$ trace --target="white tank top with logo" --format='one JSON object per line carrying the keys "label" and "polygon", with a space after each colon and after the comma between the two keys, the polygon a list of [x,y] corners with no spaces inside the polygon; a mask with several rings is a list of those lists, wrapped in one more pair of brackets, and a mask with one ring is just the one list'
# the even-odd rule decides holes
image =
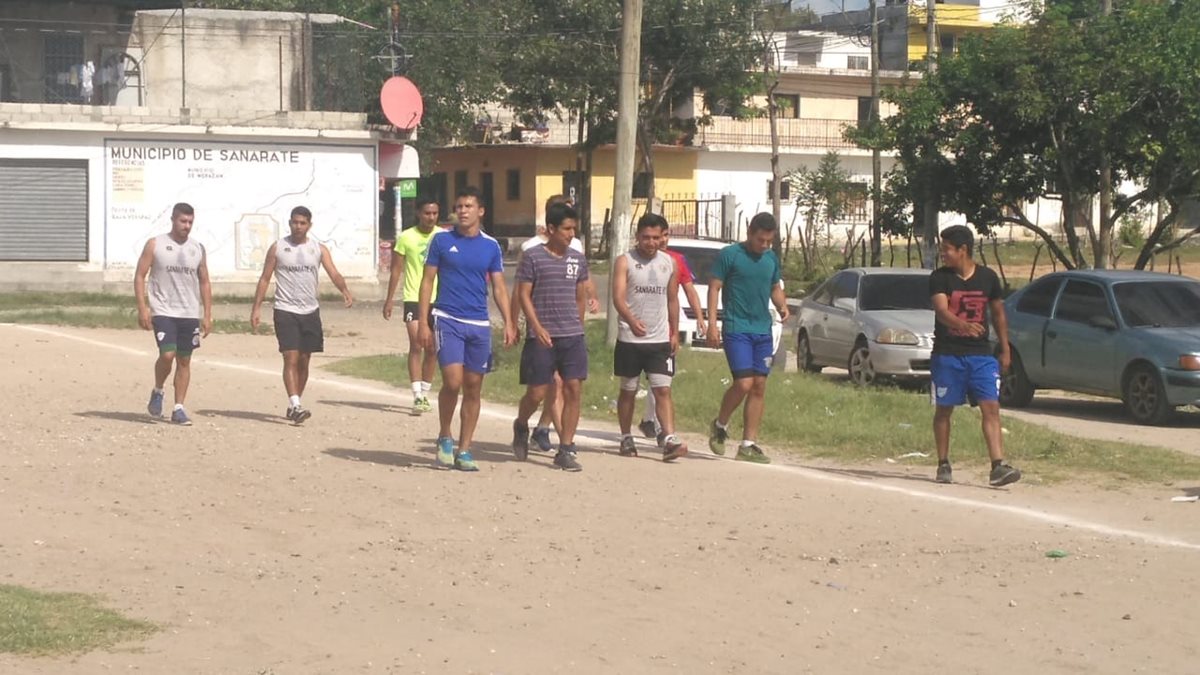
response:
{"label": "white tank top with logo", "polygon": [[311,314],[319,309],[317,288],[319,271],[321,263],[321,244],[309,236],[303,244],[293,244],[288,236],[276,242],[276,255],[274,308],[297,314]]}
{"label": "white tank top with logo", "polygon": [[154,238],[153,258],[148,281],[148,302],[153,316],[201,319],[200,285],[198,272],[204,256],[204,247],[197,241],[190,238],[182,244],[177,242],[167,233]]}
{"label": "white tank top with logo", "polygon": [[628,324],[622,318],[618,325],[618,340],[628,343],[664,343],[670,341],[670,328],[668,320],[667,290],[670,277],[674,270],[674,262],[669,255],[658,251],[651,259],[645,259],[634,249],[625,254],[627,258],[626,287],[626,301],[631,313],[643,323],[647,333],[640,337],[634,335]]}

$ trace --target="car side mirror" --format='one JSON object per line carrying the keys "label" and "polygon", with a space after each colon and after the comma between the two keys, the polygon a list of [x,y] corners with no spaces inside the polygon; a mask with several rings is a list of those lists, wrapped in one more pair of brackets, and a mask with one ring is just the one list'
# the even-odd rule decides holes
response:
{"label": "car side mirror", "polygon": [[1095,315],[1090,318],[1089,324],[1094,327],[1106,330],[1114,330],[1118,327],[1115,321],[1111,316],[1105,315]]}
{"label": "car side mirror", "polygon": [[845,297],[838,297],[833,300],[833,307],[847,311],[853,312],[855,308],[855,302],[853,298]]}

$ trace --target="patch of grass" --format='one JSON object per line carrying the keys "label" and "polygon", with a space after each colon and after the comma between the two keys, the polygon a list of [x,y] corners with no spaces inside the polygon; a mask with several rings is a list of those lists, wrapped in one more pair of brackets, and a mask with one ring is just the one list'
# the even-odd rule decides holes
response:
{"label": "patch of grass", "polygon": [[52,292],[26,291],[26,292],[0,293],[0,310],[33,309],[43,309],[61,307],[122,307],[135,308],[136,304],[132,295],[123,295],[100,293]]}
{"label": "patch of grass", "polygon": [[76,593],[48,593],[11,585],[0,585],[0,652],[31,656],[42,656],[83,653],[98,648],[109,647],[121,642],[145,637],[157,630],[153,624],[129,619],[112,610],[103,607],[95,597]]}
{"label": "patch of grass", "polygon": [[[772,449],[792,449],[807,455],[852,463],[919,452],[931,454],[929,458],[903,459],[898,462],[933,466],[932,411],[926,392],[887,386],[863,389],[804,373],[775,373],[769,378],[765,412],[760,431],[760,440]],[[1200,479],[1200,458],[1165,449],[1081,439],[1011,418],[1004,418],[1006,456],[1028,473],[1046,482],[1087,474],[1120,480],[1155,482]],[[678,429],[688,432],[706,433],[730,378],[723,354],[682,349],[673,388]],[[612,375],[612,350],[604,344],[604,323],[590,321],[587,326],[591,375],[583,387],[583,415],[594,420],[606,420],[616,428],[615,400],[619,380]],[[409,383],[403,355],[351,358],[330,366],[341,374],[386,382],[402,389]],[[484,397],[494,401],[515,405],[525,390],[517,385],[520,347],[495,351],[495,369],[484,382]],[[977,410],[962,409],[953,418],[952,457],[962,463],[987,461]],[[741,411],[731,420],[731,438],[740,438]],[[634,423],[639,421],[644,400],[639,398]]]}
{"label": "patch of grass", "polygon": [[[139,330],[136,308],[131,307],[122,309],[101,307],[94,309],[72,309],[56,308],[29,310],[22,310],[0,313],[0,321],[11,323],[53,325],[86,328],[102,328],[132,330]],[[224,334],[250,334],[269,335],[273,334],[273,326],[268,323],[260,324],[258,331],[252,331],[249,321],[237,319],[215,319],[213,323],[212,332]]]}

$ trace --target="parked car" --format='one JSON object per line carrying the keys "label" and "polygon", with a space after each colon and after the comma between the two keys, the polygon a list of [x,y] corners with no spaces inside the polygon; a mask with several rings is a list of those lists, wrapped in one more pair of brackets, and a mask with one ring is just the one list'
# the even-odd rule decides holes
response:
{"label": "parked car", "polygon": [[[669,248],[682,254],[685,258],[694,277],[694,285],[701,304],[707,313],[708,283],[711,278],[711,268],[720,250],[729,245],[727,241],[681,238],[671,237]],[[680,344],[701,348],[705,346],[705,336],[696,333],[696,318],[681,286],[679,290],[679,300],[681,311],[679,323]],[[782,324],[778,312],[768,303],[767,309],[773,320],[772,329],[773,351],[777,353],[782,334]],[[722,316],[722,307],[718,304],[718,317]]]}
{"label": "parked car", "polygon": [[854,268],[838,272],[804,299],[801,304],[797,329],[797,357],[800,368],[809,372],[820,372],[824,366],[846,367],[854,384],[871,385],[881,376],[916,379],[928,377],[933,336],[934,318],[929,291],[929,270],[900,268]]}
{"label": "parked car", "polygon": [[1002,381],[1001,404],[1020,408],[1029,404],[1038,388],[1050,388],[1120,398],[1132,418],[1142,424],[1163,424],[1178,406],[1197,403],[1200,398],[1200,282],[1189,278],[1149,272],[1080,270],[1048,274],[1015,293],[1006,301],[1013,365]]}

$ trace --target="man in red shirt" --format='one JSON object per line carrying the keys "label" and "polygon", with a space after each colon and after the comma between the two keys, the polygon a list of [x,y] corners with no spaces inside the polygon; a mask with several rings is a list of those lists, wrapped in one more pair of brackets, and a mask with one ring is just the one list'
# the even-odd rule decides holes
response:
{"label": "man in red shirt", "polygon": [[[660,249],[666,253],[674,260],[678,273],[679,287],[683,289],[689,305],[695,314],[698,334],[706,335],[706,326],[703,309],[694,286],[694,277],[684,255],[668,248],[669,244],[669,227],[664,229]],[[655,398],[652,389],[648,389],[644,416],[638,427],[646,438],[655,437],[661,447],[665,437],[658,423],[657,419]]]}

